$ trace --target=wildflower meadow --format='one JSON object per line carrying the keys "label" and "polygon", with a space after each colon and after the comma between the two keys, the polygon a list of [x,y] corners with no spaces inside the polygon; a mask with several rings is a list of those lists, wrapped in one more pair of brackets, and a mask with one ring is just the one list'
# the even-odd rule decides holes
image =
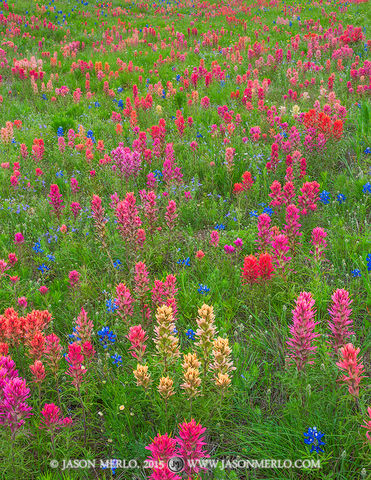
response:
{"label": "wildflower meadow", "polygon": [[124,479],[129,480],[365,480],[371,478],[370,310],[371,306],[371,204],[370,5],[362,0],[285,1],[281,0],[39,0],[0,0],[0,480]]}

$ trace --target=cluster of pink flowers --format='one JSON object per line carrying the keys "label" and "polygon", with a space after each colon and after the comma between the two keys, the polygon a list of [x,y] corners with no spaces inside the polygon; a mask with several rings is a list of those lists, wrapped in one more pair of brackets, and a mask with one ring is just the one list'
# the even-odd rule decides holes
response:
{"label": "cluster of pink flowers", "polygon": [[306,366],[304,365],[313,363],[312,357],[316,353],[317,347],[313,342],[320,335],[314,331],[317,324],[319,323],[314,321],[314,317],[316,312],[314,308],[315,301],[310,292],[302,292],[297,299],[293,312],[293,324],[290,328],[291,338],[286,342],[289,348],[289,355],[293,360],[300,371]]}
{"label": "cluster of pink flowers", "polygon": [[59,219],[62,213],[62,209],[64,208],[62,196],[59,189],[58,185],[54,184],[53,183],[50,187],[50,192],[48,196],[50,200],[49,202],[52,206],[53,208],[53,212],[56,216],[58,220]]}
{"label": "cluster of pink flowers", "polygon": [[18,371],[16,370],[14,361],[10,357],[0,356],[0,423],[10,429],[13,439],[18,431],[24,424],[26,419],[30,417],[32,408],[28,405],[27,400],[30,396],[30,390],[26,384],[26,380],[18,376]]}
{"label": "cluster of pink flowers", "polygon": [[175,474],[169,469],[168,464],[169,459],[176,457],[180,457],[184,463],[184,472],[190,478],[204,468],[196,461],[209,456],[203,447],[206,445],[204,435],[206,430],[201,424],[197,424],[195,420],[191,418],[191,421],[179,424],[179,436],[174,439],[170,437],[167,433],[163,435],[158,434],[150,445],[145,448],[151,452],[151,457],[148,458],[148,462],[154,465],[150,479],[153,480],[181,480],[180,476]]}

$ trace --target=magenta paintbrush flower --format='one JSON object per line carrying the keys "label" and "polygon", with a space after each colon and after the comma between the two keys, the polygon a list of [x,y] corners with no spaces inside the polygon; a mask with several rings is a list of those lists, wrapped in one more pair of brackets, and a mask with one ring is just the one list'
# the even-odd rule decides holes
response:
{"label": "magenta paintbrush flower", "polygon": [[0,424],[10,428],[13,435],[24,425],[26,419],[30,417],[32,408],[25,402],[30,395],[30,390],[26,384],[26,380],[18,377],[8,379],[2,391],[2,396],[0,399]]}
{"label": "magenta paintbrush flower", "polygon": [[51,433],[60,428],[69,425],[72,421],[70,417],[65,418],[61,415],[61,411],[59,407],[53,403],[51,404],[45,404],[41,412],[43,418],[42,419],[40,425],[40,429],[47,429]]}
{"label": "magenta paintbrush flower", "polygon": [[314,306],[315,302],[310,292],[301,292],[297,300],[293,312],[293,324],[290,328],[291,338],[286,342],[289,350],[289,355],[294,361],[299,371],[302,370],[306,364],[310,364],[314,363],[311,359],[316,352],[317,347],[313,343],[316,338],[321,335],[315,332],[315,326],[319,323],[314,321],[315,312]]}
{"label": "magenta paintbrush flower", "polygon": [[167,433],[163,435],[158,434],[150,445],[145,447],[145,448],[151,452],[151,456],[147,460],[150,465],[154,465],[150,479],[151,480],[181,480],[181,477],[180,477],[169,470],[167,463],[169,459],[176,456],[176,450],[177,440],[170,437]]}
{"label": "magenta paintbrush flower", "polygon": [[93,322],[88,318],[87,313],[84,308],[81,308],[80,314],[78,316],[76,320],[76,336],[80,339],[81,343],[84,343],[91,340],[91,338],[93,331]]}
{"label": "magenta paintbrush flower", "polygon": [[352,335],[354,335],[353,326],[353,321],[350,317],[352,310],[350,307],[352,301],[349,297],[349,291],[342,289],[337,289],[332,296],[332,304],[330,309],[328,310],[330,315],[331,321],[329,321],[329,327],[331,331],[330,338],[330,343],[336,354],[338,353],[340,348],[345,345],[348,338]]}
{"label": "magenta paintbrush flower", "polygon": [[315,227],[312,232],[312,235],[311,242],[314,247],[314,251],[309,252],[313,254],[315,262],[319,263],[324,257],[324,251],[327,246],[326,237],[327,237],[327,233],[323,228],[319,227]]}
{"label": "magenta paintbrush flower", "polygon": [[145,343],[148,339],[148,337],[140,324],[135,326],[130,327],[129,332],[130,333],[126,336],[132,345],[128,348],[132,356],[137,359],[140,364],[146,349]]}
{"label": "magenta paintbrush flower", "polygon": [[166,223],[170,231],[174,230],[175,225],[175,221],[178,216],[177,212],[176,203],[174,200],[170,200],[167,207],[165,217]]}
{"label": "magenta paintbrush flower", "polygon": [[65,208],[62,204],[63,201],[62,196],[60,193],[58,185],[54,184],[53,183],[50,187],[50,192],[48,196],[50,200],[49,202],[52,206],[53,208],[53,212],[56,216],[59,219],[62,213],[62,209]]}
{"label": "magenta paintbrush flower", "polygon": [[129,288],[125,284],[121,283],[116,286],[116,295],[117,297],[115,303],[117,310],[118,315],[127,323],[129,317],[133,316],[133,305],[135,301],[131,294]]}
{"label": "magenta paintbrush flower", "polygon": [[16,370],[16,366],[15,363],[11,357],[7,356],[0,356],[0,397],[1,399],[2,392],[7,382],[11,379],[18,377],[18,370]]}
{"label": "magenta paintbrush flower", "polygon": [[203,467],[197,461],[203,458],[210,457],[204,449],[204,445],[206,445],[205,438],[203,435],[206,430],[201,424],[197,424],[195,420],[192,418],[190,422],[184,422],[179,425],[179,437],[177,437],[178,447],[177,453],[185,462],[184,471],[188,474],[193,474],[198,472]]}
{"label": "magenta paintbrush flower", "polygon": [[259,250],[265,251],[270,248],[271,238],[272,235],[270,230],[271,226],[271,219],[269,215],[263,212],[258,218],[258,238]]}
{"label": "magenta paintbrush flower", "polygon": [[78,390],[82,382],[83,377],[86,373],[86,369],[83,365],[84,359],[82,352],[82,346],[76,343],[68,345],[68,354],[66,357],[67,362],[69,363],[69,367],[65,374],[69,375],[72,379],[72,383]]}

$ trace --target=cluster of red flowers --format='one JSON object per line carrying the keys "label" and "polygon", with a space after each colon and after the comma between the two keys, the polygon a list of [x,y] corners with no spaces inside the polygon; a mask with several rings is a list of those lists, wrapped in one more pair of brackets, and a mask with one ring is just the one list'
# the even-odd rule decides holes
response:
{"label": "cluster of red flowers", "polygon": [[3,355],[7,355],[8,351],[10,345],[17,345],[22,342],[30,348],[30,352],[35,350],[40,340],[43,345],[45,343],[42,332],[48,325],[52,318],[51,314],[46,310],[45,311],[33,310],[24,317],[20,317],[16,311],[12,308],[5,309],[4,315],[0,315],[0,350]]}
{"label": "cluster of red flowers", "polygon": [[233,193],[236,194],[240,194],[240,193],[248,191],[252,186],[254,182],[251,173],[247,171],[245,171],[242,176],[242,183],[235,183],[234,186]]}
{"label": "cluster of red flowers", "polygon": [[260,254],[258,258],[252,255],[245,257],[241,275],[243,285],[250,284],[259,282],[260,280],[264,281],[268,280],[272,277],[274,270],[272,257],[268,252]]}
{"label": "cluster of red flowers", "polygon": [[304,119],[303,119],[306,129],[312,128],[316,129],[318,133],[322,133],[326,138],[330,138],[332,136],[336,139],[340,139],[343,133],[343,120],[339,119],[332,120],[330,116],[327,115],[323,112],[318,112],[314,109],[312,109],[304,113]]}

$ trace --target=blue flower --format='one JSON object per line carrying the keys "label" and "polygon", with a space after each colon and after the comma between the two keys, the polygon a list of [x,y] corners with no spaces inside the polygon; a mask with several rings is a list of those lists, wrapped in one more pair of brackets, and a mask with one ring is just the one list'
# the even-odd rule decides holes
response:
{"label": "blue flower", "polygon": [[90,129],[87,133],[87,138],[90,138],[94,144],[95,142],[96,144],[96,141],[94,137],[93,131],[91,130]]}
{"label": "blue flower", "polygon": [[51,254],[50,254],[46,256],[48,257],[47,258],[51,261],[55,261],[55,257]]}
{"label": "blue flower", "polygon": [[346,199],[346,196],[343,194],[338,194],[336,198],[339,203],[340,204],[344,203]]}
{"label": "blue flower", "polygon": [[249,212],[249,216],[252,217],[258,217],[259,215],[257,211],[256,210],[252,210],[254,211]]}
{"label": "blue flower", "polygon": [[153,173],[158,182],[161,183],[162,181],[162,179],[163,175],[161,170],[154,170],[154,172]]}
{"label": "blue flower", "polygon": [[183,265],[184,266],[188,266],[189,268],[190,264],[190,257],[188,257],[182,260],[181,259],[177,261],[177,264]]}
{"label": "blue flower", "polygon": [[327,204],[329,204],[331,196],[330,193],[324,190],[324,191],[320,193],[319,197],[322,203],[326,205]]}
{"label": "blue flower", "polygon": [[38,271],[39,269],[43,274],[45,269],[45,271],[49,271],[50,270],[48,266],[44,263],[38,267]]}
{"label": "blue flower", "polygon": [[195,333],[192,329],[188,329],[186,333],[186,335],[190,340],[194,341],[195,339],[196,331]]}
{"label": "blue flower", "polygon": [[99,336],[99,341],[103,347],[104,349],[108,349],[108,351],[111,347],[111,344],[114,344],[116,340],[116,335],[111,331],[110,330],[108,326],[104,326],[101,330],[97,332],[98,338]]}
{"label": "blue flower", "polygon": [[121,261],[118,259],[113,263],[114,268],[118,269],[118,270],[120,269],[120,265],[122,265]]}
{"label": "blue flower", "polygon": [[116,306],[116,301],[113,299],[109,299],[105,301],[107,302],[106,303],[107,313],[114,313],[118,308],[117,304]]}
{"label": "blue flower", "polygon": [[363,193],[371,193],[371,183],[369,182],[367,182],[363,187]]}
{"label": "blue flower", "polygon": [[371,154],[371,147],[367,147],[364,151],[365,154],[367,155]]}
{"label": "blue flower", "polygon": [[33,248],[34,251],[38,253],[42,253],[44,251],[41,248],[41,244],[40,242],[36,242]]}
{"label": "blue flower", "polygon": [[68,336],[70,340],[69,344],[70,343],[71,344],[75,342],[79,341],[82,339],[77,335],[76,328],[75,326],[73,329],[73,333],[68,335]]}
{"label": "blue flower", "polygon": [[214,228],[216,230],[220,230],[218,231],[222,230],[225,230],[226,226],[225,228],[225,225],[221,224],[217,224]]}
{"label": "blue flower", "polygon": [[371,272],[371,253],[367,255],[366,258],[367,268],[368,272]]}
{"label": "blue flower", "polygon": [[203,294],[205,294],[209,292],[210,291],[210,287],[209,289],[206,285],[200,284],[199,283],[198,293]]}
{"label": "blue flower", "polygon": [[272,215],[274,212],[272,208],[268,206],[263,209],[263,213],[265,213],[269,215],[269,216],[273,216]]}
{"label": "blue flower", "polygon": [[359,269],[355,269],[351,271],[351,273],[354,278],[361,277],[362,275],[361,276],[361,271]]}
{"label": "blue flower", "polygon": [[311,453],[315,451],[318,453],[320,452],[324,452],[324,450],[322,450],[321,446],[325,445],[325,443],[322,439],[324,435],[324,434],[319,431],[318,431],[316,427],[312,427],[314,428],[308,428],[308,432],[304,432],[304,437],[308,437],[304,439],[305,444],[310,445],[311,445],[311,449],[310,451]]}
{"label": "blue flower", "polygon": [[120,366],[122,363],[122,357],[120,355],[116,354],[115,354],[111,356],[112,361],[113,359],[113,364],[117,366]]}
{"label": "blue flower", "polygon": [[57,134],[58,137],[63,137],[64,133],[63,127],[59,126],[61,127],[58,127]]}

